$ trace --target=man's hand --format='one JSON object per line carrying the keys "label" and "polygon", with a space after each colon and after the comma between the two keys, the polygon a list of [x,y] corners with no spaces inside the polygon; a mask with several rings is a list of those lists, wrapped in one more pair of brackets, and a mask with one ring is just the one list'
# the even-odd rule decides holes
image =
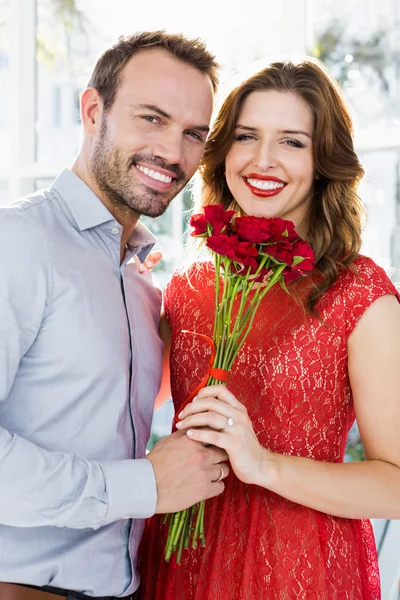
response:
{"label": "man's hand", "polygon": [[147,455],[146,458],[151,461],[155,472],[158,498],[155,513],[162,513],[176,512],[187,508],[202,500],[216,496],[223,492],[224,486],[222,479],[228,475],[229,469],[226,463],[227,455],[225,451],[214,447],[208,447],[189,439],[184,432],[176,432],[159,441]]}

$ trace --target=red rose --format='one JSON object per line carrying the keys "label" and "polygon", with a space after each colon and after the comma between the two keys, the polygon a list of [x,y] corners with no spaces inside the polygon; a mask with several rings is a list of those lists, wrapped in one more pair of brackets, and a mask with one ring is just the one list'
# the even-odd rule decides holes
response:
{"label": "red rose", "polygon": [[287,265],[291,266],[293,262],[293,246],[287,239],[274,244],[268,245],[263,248],[264,252],[269,255],[276,260]]}
{"label": "red rose", "polygon": [[303,273],[297,269],[292,267],[286,267],[283,271],[283,275],[285,284],[288,284],[297,279],[303,275]]}
{"label": "red rose", "polygon": [[313,269],[315,265],[315,257],[312,249],[306,241],[299,239],[294,243],[293,248],[293,256],[296,267],[303,271],[308,271]]}
{"label": "red rose", "polygon": [[270,278],[273,273],[272,269],[267,269],[263,267],[260,271],[256,278],[252,279],[254,281],[258,283],[261,283],[266,284]]}
{"label": "red rose", "polygon": [[270,240],[270,232],[268,219],[249,216],[244,216],[242,217],[237,217],[235,220],[234,228],[240,240],[255,243],[264,243]]}
{"label": "red rose", "polygon": [[212,234],[219,235],[222,231],[226,230],[235,212],[234,210],[229,211],[225,210],[222,204],[217,205],[209,205],[204,207],[204,214],[201,213],[193,215],[190,220],[190,225],[195,229],[191,233],[192,237],[201,236],[207,233],[208,229],[207,225],[210,225]]}
{"label": "red rose", "polygon": [[269,228],[270,226],[271,237],[273,241],[280,241],[282,238],[292,242],[298,239],[299,237],[295,230],[293,222],[279,218],[272,218],[274,219],[269,219],[270,223]]}
{"label": "red rose", "polygon": [[217,205],[209,205],[204,207],[204,211],[205,217],[207,221],[212,227],[212,232],[214,235],[218,235],[224,230],[225,230],[231,221],[235,211],[231,210],[229,211],[224,209],[223,204]]}
{"label": "red rose", "polygon": [[295,231],[294,224],[290,221],[279,218],[271,218],[248,216],[236,218],[234,228],[241,240],[260,244],[270,242],[277,242],[283,240],[287,240],[292,242],[300,237]]}
{"label": "red rose", "polygon": [[207,231],[207,222],[206,218],[204,214],[194,214],[190,219],[190,224],[194,229],[195,230],[191,232],[191,236],[199,236],[204,235]]}
{"label": "red rose", "polygon": [[232,260],[247,266],[257,268],[257,261],[255,257],[258,255],[258,249],[248,242],[239,241],[237,235],[231,235],[229,236],[222,233],[220,235],[207,237],[206,245],[213,251]]}
{"label": "red rose", "polygon": [[233,260],[242,264],[246,266],[250,266],[255,269],[259,266],[256,259],[254,258],[258,256],[258,250],[252,245],[248,242],[239,242],[233,248],[234,252],[234,256]]}
{"label": "red rose", "polygon": [[307,271],[311,271],[315,265],[315,258],[312,250],[308,243],[300,239],[293,244],[293,264],[284,269],[283,274],[285,283],[287,284],[302,276],[304,276]]}

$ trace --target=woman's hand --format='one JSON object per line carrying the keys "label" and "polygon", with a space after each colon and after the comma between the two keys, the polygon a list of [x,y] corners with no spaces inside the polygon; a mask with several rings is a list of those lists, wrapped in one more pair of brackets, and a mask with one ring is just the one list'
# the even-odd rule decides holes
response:
{"label": "woman's hand", "polygon": [[160,251],[150,252],[146,259],[142,264],[136,255],[134,258],[138,268],[139,273],[143,274],[148,271],[152,271],[152,269],[156,266],[163,256],[163,255]]}
{"label": "woman's hand", "polygon": [[216,446],[223,449],[228,453],[232,468],[238,478],[245,483],[261,485],[267,487],[268,478],[273,478],[274,466],[273,454],[260,445],[254,431],[246,409],[224,385],[216,385],[201,389],[196,397],[179,415],[180,420],[176,426],[179,430],[187,429],[187,434],[191,439]]}

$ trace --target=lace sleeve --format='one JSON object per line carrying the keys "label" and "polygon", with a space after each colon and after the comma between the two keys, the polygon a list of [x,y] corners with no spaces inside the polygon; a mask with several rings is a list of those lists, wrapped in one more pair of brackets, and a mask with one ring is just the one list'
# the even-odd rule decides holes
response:
{"label": "lace sleeve", "polygon": [[365,257],[361,257],[355,262],[356,272],[349,274],[344,291],[346,308],[346,337],[348,338],[351,333],[362,316],[375,300],[385,295],[395,295],[400,303],[400,296],[398,291],[383,268],[377,265],[372,259]]}

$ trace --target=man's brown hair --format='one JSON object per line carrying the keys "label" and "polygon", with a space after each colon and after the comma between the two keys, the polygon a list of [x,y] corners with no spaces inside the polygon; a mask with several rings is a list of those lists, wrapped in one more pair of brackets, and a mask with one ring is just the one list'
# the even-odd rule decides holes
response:
{"label": "man's brown hair", "polygon": [[181,34],[168,33],[164,30],[148,32],[138,32],[132,35],[120,37],[117,43],[103,53],[98,60],[95,66],[87,87],[92,87],[97,89],[102,99],[105,112],[112,107],[120,82],[120,75],[124,67],[133,55],[143,50],[157,48],[165,51],[178,60],[196,69],[210,78],[215,92],[219,83],[218,76],[219,67],[214,55],[207,50],[205,44],[199,39],[189,39]]}

